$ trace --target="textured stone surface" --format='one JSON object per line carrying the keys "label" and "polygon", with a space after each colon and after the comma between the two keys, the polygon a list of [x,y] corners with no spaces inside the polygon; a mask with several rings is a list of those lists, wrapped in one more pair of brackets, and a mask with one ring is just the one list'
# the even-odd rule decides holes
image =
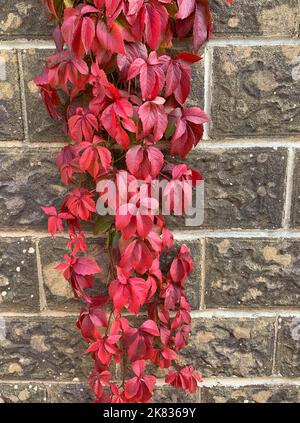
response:
{"label": "textured stone surface", "polygon": [[241,0],[235,1],[233,5],[229,6],[224,0],[212,0],[211,4],[214,20],[214,28],[215,36],[221,35],[249,36],[257,35],[264,36],[296,36],[298,28],[297,21],[298,4],[297,0],[257,0],[253,3],[246,0]]}
{"label": "textured stone surface", "polygon": [[300,403],[300,390],[298,386],[288,385],[256,385],[254,386],[242,386],[237,388],[229,387],[217,387],[201,388],[201,403]]}
{"label": "textured stone surface", "polygon": [[214,137],[270,136],[300,134],[300,108],[298,99],[300,92],[300,46],[283,46],[241,47],[236,46],[214,48],[212,94],[212,117],[213,127],[210,134]]}
{"label": "textured stone surface", "polygon": [[35,245],[30,238],[0,238],[0,313],[6,310],[20,312],[24,311],[31,312],[37,311],[39,307],[38,282]]}
{"label": "textured stone surface", "polygon": [[19,75],[17,54],[14,52],[2,51],[0,45],[0,140],[21,140],[24,138],[23,129],[21,105],[19,83]]}
{"label": "textured stone surface", "polygon": [[155,389],[154,393],[153,400],[152,402],[157,403],[165,403],[169,404],[184,403],[198,403],[199,401],[199,394],[198,392],[194,394],[187,395],[183,390],[179,390],[173,387],[169,386],[165,386],[160,388]]}
{"label": "textured stone surface", "polygon": [[13,384],[0,382],[0,404],[3,403],[43,403],[47,402],[47,391],[45,385],[28,382],[29,383],[19,383]]}
{"label": "textured stone surface", "polygon": [[25,0],[21,1],[9,0],[1,1],[0,18],[0,37],[5,38],[9,36],[25,36],[28,38],[32,38],[33,36],[50,35],[54,24],[47,19],[38,0]]}
{"label": "textured stone surface", "polygon": [[225,376],[238,376],[242,377],[253,376],[270,376],[272,368],[272,357],[274,338],[274,319],[239,319],[225,318],[195,319],[194,317],[192,327],[192,334],[189,345],[182,353],[182,361],[187,364],[191,364],[196,368],[200,370],[203,377],[216,376],[220,377]]}
{"label": "textured stone surface", "polygon": [[[240,0],[230,7],[222,0],[212,0],[211,5],[214,17],[215,35],[228,35],[249,36],[253,35],[274,36],[295,36],[297,28],[297,0],[258,0],[254,4],[245,0]],[[10,0],[6,0],[1,8],[0,15],[0,37],[5,38],[11,36],[24,36],[31,38],[38,36],[50,36],[54,26],[52,22],[47,19],[42,11],[39,1],[33,0],[16,1]]]}
{"label": "textured stone surface", "polygon": [[[93,401],[93,397],[87,384],[83,383],[55,383],[51,382],[47,383],[18,383],[14,384],[8,383],[0,383],[0,404],[3,403],[90,403]],[[175,403],[199,403],[199,393],[187,395],[182,391],[169,386],[165,386],[160,388],[155,389],[153,399],[151,402],[168,404]]]}
{"label": "textured stone surface", "polygon": [[300,318],[279,318],[278,337],[278,342],[276,362],[276,369],[278,373],[284,376],[293,378],[300,377]]}
{"label": "textured stone surface", "polygon": [[[202,172],[205,178],[205,213],[203,227],[208,228],[252,229],[257,228],[276,228],[281,227],[283,208],[284,184],[286,161],[286,151],[282,149],[263,149],[219,149],[211,151],[202,149],[192,153],[188,160],[189,166]],[[178,220],[176,224],[183,228],[183,222]]]}
{"label": "textured stone surface", "polygon": [[300,153],[298,150],[296,153],[295,169],[294,172],[293,193],[292,201],[291,220],[291,226],[295,228],[300,228]]}
{"label": "textured stone surface", "polygon": [[47,112],[37,87],[33,81],[34,77],[42,72],[43,67],[46,62],[48,57],[54,53],[54,50],[37,50],[31,49],[29,50],[25,50],[22,56],[24,72],[25,95],[27,108],[28,122],[29,136],[32,141],[41,142],[41,141],[50,142],[56,142],[64,139],[64,134],[61,128],[61,124],[57,121],[53,121],[49,116]]}
{"label": "textured stone surface", "polygon": [[187,105],[190,107],[193,106],[197,106],[203,108],[204,106],[204,60],[201,60],[201,61],[194,64],[192,68],[193,69],[192,74],[192,79],[191,90],[190,95],[187,101]]}
{"label": "textured stone surface", "polygon": [[167,255],[163,257],[162,264],[162,271],[168,271],[170,264],[177,253],[181,245],[184,243],[189,247],[194,261],[194,271],[188,279],[186,286],[187,297],[192,308],[195,309],[199,309],[200,301],[200,281],[201,277],[202,257],[202,251],[200,241],[189,241],[185,242],[181,241],[177,241]]}
{"label": "textured stone surface", "polygon": [[86,346],[75,326],[75,317],[65,318],[23,318],[1,318],[0,321],[0,369],[1,379],[6,380],[67,380],[71,381],[76,377],[85,380],[91,362],[87,357],[83,356]]}
{"label": "textured stone surface", "polygon": [[93,399],[87,384],[79,383],[57,383],[49,382],[45,383],[35,382],[22,383],[18,382],[14,384],[1,382],[0,385],[0,404],[3,403],[91,403]]}
{"label": "textured stone surface", "polygon": [[85,384],[73,383],[75,384],[52,384],[48,388],[48,402],[51,403],[91,403],[93,400],[89,387]]}
{"label": "textured stone surface", "polygon": [[[67,252],[66,247],[68,240],[61,238],[56,238],[53,240],[47,238],[40,241],[39,245],[42,267],[44,286],[48,308],[52,309],[70,311],[79,310],[82,305],[80,301],[75,301],[69,284],[64,278],[61,272],[53,268],[64,260],[64,256]],[[85,291],[90,295],[102,293],[102,294],[106,292],[105,284],[107,279],[108,269],[108,260],[104,252],[104,240],[102,239],[88,240],[88,254],[96,259],[103,271],[95,277],[95,285],[94,289]]]}
{"label": "textured stone surface", "polygon": [[60,204],[65,190],[61,183],[55,163],[55,151],[42,150],[10,149],[0,149],[0,224],[1,228],[9,227],[20,228],[41,228],[45,229],[47,224],[47,220],[40,207],[55,204]]}
{"label": "textured stone surface", "polygon": [[[258,0],[254,4],[245,0],[240,0],[230,7],[222,0],[212,0],[211,5],[214,17],[215,34],[228,35],[249,36],[253,35],[276,36],[295,36],[297,28],[297,0]],[[35,0],[27,0],[16,2],[12,0],[6,0],[0,12],[0,36],[3,38],[10,36],[24,36],[31,38],[34,36],[50,36],[54,26],[52,22],[47,19],[42,11],[40,3]]]}
{"label": "textured stone surface", "polygon": [[207,243],[206,264],[206,298],[205,302],[207,307],[228,307],[235,308],[239,307],[298,306],[300,299],[300,258],[299,254],[300,242],[296,240],[229,239],[220,239],[214,240],[210,239]]}

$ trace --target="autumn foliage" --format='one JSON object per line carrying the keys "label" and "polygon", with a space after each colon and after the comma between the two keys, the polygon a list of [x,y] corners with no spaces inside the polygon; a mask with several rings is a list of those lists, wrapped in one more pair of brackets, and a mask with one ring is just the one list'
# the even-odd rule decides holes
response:
{"label": "autumn foliage", "polygon": [[[50,116],[59,122],[70,141],[58,154],[56,160],[63,184],[69,189],[58,211],[53,206],[42,208],[49,217],[48,228],[52,238],[58,232],[68,231],[69,240],[63,262],[57,266],[71,286],[75,298],[85,301],[76,325],[88,345],[87,352],[94,361],[94,368],[89,377],[89,384],[97,402],[147,402],[151,400],[157,377],[151,374],[156,367],[166,370],[166,383],[193,393],[201,379],[199,373],[191,366],[180,367],[180,352],[188,343],[191,324],[191,309],[186,297],[186,282],[193,269],[193,261],[187,246],[183,244],[168,265],[168,270],[163,272],[162,259],[168,249],[173,252],[173,237],[167,227],[158,202],[148,192],[141,198],[137,189],[129,194],[128,203],[115,204],[115,216],[98,216],[95,203],[106,193],[95,189],[101,181],[113,181],[121,198],[126,193],[128,181],[142,180],[150,186],[153,179],[166,180],[165,196],[169,197],[172,211],[176,209],[177,201],[175,183],[180,183],[185,199],[184,210],[191,202],[191,191],[186,192],[186,181],[191,181],[194,186],[202,179],[201,174],[183,164],[175,165],[167,161],[160,147],[168,145],[169,156],[178,155],[184,159],[203,137],[203,125],[210,119],[199,107],[188,107],[186,103],[190,92],[192,65],[202,59],[196,54],[209,38],[213,26],[207,0],[42,0],[47,12],[58,24],[53,34],[57,52],[49,58],[43,72],[35,80]],[[107,277],[107,295],[90,295],[95,276],[102,271],[99,263],[87,255],[86,230],[88,222],[93,225],[95,234],[105,234],[107,238],[106,252],[109,259],[109,273]],[[176,51],[173,44],[191,36],[192,52]],[[119,368],[121,374],[120,383],[113,383],[115,365]]]}

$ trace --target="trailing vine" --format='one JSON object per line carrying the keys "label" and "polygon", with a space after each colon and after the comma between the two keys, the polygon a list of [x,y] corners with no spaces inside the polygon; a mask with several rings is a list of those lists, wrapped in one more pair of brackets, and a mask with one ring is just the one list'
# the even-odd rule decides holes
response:
{"label": "trailing vine", "polygon": [[[202,179],[201,174],[183,164],[172,164],[164,157],[162,146],[169,145],[169,155],[185,158],[203,136],[203,124],[210,119],[200,108],[185,106],[190,90],[192,65],[202,59],[196,54],[210,36],[212,25],[208,0],[42,0],[47,12],[58,24],[54,32],[57,53],[49,57],[42,74],[35,79],[50,116],[60,122],[70,141],[58,154],[56,160],[63,184],[70,187],[58,211],[53,207],[42,208],[48,216],[48,229],[53,238],[57,232],[68,232],[69,240],[63,262],[57,266],[71,286],[75,298],[86,302],[76,323],[88,345],[87,352],[94,361],[94,368],[89,377],[89,384],[97,402],[147,402],[151,400],[156,382],[150,368],[166,369],[165,382],[188,392],[195,392],[202,377],[192,366],[179,367],[178,354],[188,344],[191,322],[191,308],[187,301],[185,287],[188,276],[193,270],[193,261],[187,246],[183,244],[169,264],[167,273],[162,271],[161,259],[173,245],[173,236],[167,228],[161,202],[151,196],[153,180],[166,181],[162,197],[168,200],[170,212],[176,214],[180,208],[183,214],[190,206],[192,199],[191,183],[195,187]],[[99,264],[87,254],[86,223],[93,223],[95,235],[106,234],[109,265],[107,295],[89,295],[88,290],[93,287],[95,275],[101,272]],[[193,53],[184,52],[174,53],[173,44],[176,39],[181,40],[191,36],[193,41]],[[120,383],[113,382],[112,367],[115,362],[121,371]],[[110,215],[102,216],[97,207],[101,204],[113,211]],[[115,200],[109,196],[110,181],[115,184]]]}

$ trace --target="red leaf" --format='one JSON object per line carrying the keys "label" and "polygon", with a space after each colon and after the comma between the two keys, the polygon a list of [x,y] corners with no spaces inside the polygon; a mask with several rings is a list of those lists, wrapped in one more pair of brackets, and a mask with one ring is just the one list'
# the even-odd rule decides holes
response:
{"label": "red leaf", "polygon": [[62,51],[48,58],[48,79],[49,83],[56,87],[59,87],[69,94],[70,89],[69,82],[72,84],[72,89],[79,87],[86,80],[86,76],[89,72],[89,68],[85,61],[76,58],[72,52],[68,51]]}
{"label": "red leaf", "polygon": [[143,274],[151,267],[153,261],[153,257],[151,252],[149,248],[144,241],[139,239],[135,239],[128,245],[123,254],[121,259],[120,266],[127,268],[132,268],[138,272],[138,273]]}
{"label": "red leaf", "polygon": [[96,211],[95,203],[93,199],[92,200],[93,195],[87,190],[82,188],[80,189],[76,188],[72,192],[68,194],[66,202],[67,207],[74,216],[78,217],[83,220],[90,220],[91,216],[91,213]]}
{"label": "red leaf", "polygon": [[111,283],[109,287],[109,295],[113,300],[115,309],[120,310],[127,305],[130,312],[138,313],[140,309],[145,303],[147,299],[147,295],[149,291],[149,282],[141,278],[130,278],[123,273],[122,269],[118,268],[118,274],[119,278]]}
{"label": "red leaf", "polygon": [[113,53],[125,54],[125,47],[123,39],[122,32],[119,25],[114,21],[109,29],[103,21],[99,20],[96,31],[98,40],[101,46],[105,49]]}
{"label": "red leaf", "polygon": [[152,320],[147,320],[140,326],[140,330],[149,334],[150,335],[155,336],[159,336],[159,331],[156,323]]}
{"label": "red leaf", "polygon": [[178,0],[178,7],[179,5],[178,11],[176,15],[176,18],[180,19],[184,19],[191,15],[194,11],[196,3],[196,0]]}
{"label": "red leaf", "polygon": [[80,168],[84,171],[88,171],[96,180],[101,169],[101,174],[108,172],[111,168],[111,163],[112,157],[111,153],[107,148],[102,145],[103,140],[99,136],[94,136],[93,143],[88,142],[80,143],[78,147],[78,151],[84,151],[79,160]]}
{"label": "red leaf", "polygon": [[199,108],[195,107],[192,107],[188,109],[179,110],[176,125],[176,130],[173,137],[171,141],[171,154],[178,154],[182,157],[186,157],[193,147],[197,145],[203,135],[203,124],[210,121],[208,116]]}
{"label": "red leaf", "polygon": [[128,135],[125,129],[130,131],[135,131],[136,128],[134,123],[131,118],[133,114],[133,108],[130,102],[126,98],[122,97],[120,92],[110,83],[108,87],[109,94],[111,98],[111,104],[105,108],[101,116],[101,122],[104,127],[111,137],[113,138],[121,145],[125,148],[129,147],[130,140]]}
{"label": "red leaf", "polygon": [[76,273],[83,276],[88,275],[92,275],[101,272],[101,268],[100,268],[95,260],[88,257],[80,257],[74,265],[73,268]]}
{"label": "red leaf", "polygon": [[119,77],[121,81],[123,81],[127,80],[128,76],[128,72],[130,65],[136,60],[134,59],[140,58],[146,60],[148,56],[147,49],[145,45],[140,43],[130,43],[125,46],[126,54],[124,55],[118,55],[117,62],[120,73]]}
{"label": "red leaf", "polygon": [[168,123],[168,118],[163,105],[165,100],[159,97],[158,96],[156,100],[150,101],[145,102],[142,106],[139,107],[138,113],[143,125],[143,134],[146,136],[152,134],[153,132],[154,142],[158,142],[163,136],[166,130]]}
{"label": "red leaf", "polygon": [[90,50],[96,34],[96,30],[94,22],[91,18],[87,17],[85,17],[82,22],[81,35],[82,42],[85,50],[85,53],[88,53]]}
{"label": "red leaf", "polygon": [[147,45],[153,50],[157,50],[165,34],[167,28],[168,18],[168,13],[164,6],[162,6],[159,2],[155,0],[151,0],[151,2],[145,4],[145,37]]}
{"label": "red leaf", "polygon": [[164,72],[161,68],[156,52],[151,52],[147,60],[140,58],[135,59],[133,63],[129,67],[127,79],[129,80],[135,77],[140,73],[140,82],[142,93],[143,99],[149,99],[151,100],[155,98],[163,88],[165,80]]}
{"label": "red leaf", "polygon": [[205,5],[198,3],[196,3],[195,15],[193,35],[193,39],[194,51],[197,52],[201,47],[208,39],[210,35],[211,29],[211,16],[210,11],[207,4]]}
{"label": "red leaf", "polygon": [[189,248],[184,244],[183,244],[180,249],[179,253],[172,262],[170,270],[170,275],[173,281],[181,283],[183,287],[189,273],[193,272],[193,262],[192,257],[191,257]]}
{"label": "red leaf", "polygon": [[148,179],[149,177],[156,178],[159,174],[163,165],[164,161],[164,156],[162,152],[158,149],[154,147],[148,147],[144,148],[141,146],[136,146],[129,149],[126,155],[126,163],[129,170],[137,179]]}
{"label": "red leaf", "polygon": [[155,50],[158,46],[160,42],[161,38],[162,30],[162,26],[159,13],[158,12],[155,8],[150,5],[146,8],[145,21],[145,35],[146,41],[149,47],[153,50]]}
{"label": "red leaf", "polygon": [[187,393],[196,392],[198,386],[198,382],[202,382],[201,377],[198,372],[196,372],[192,366],[187,366],[179,371],[173,370],[169,371],[169,373],[165,379],[166,383],[176,387],[176,388],[180,388],[184,389]]}
{"label": "red leaf", "polygon": [[98,122],[96,117],[92,113],[86,112],[81,108],[77,108],[75,115],[69,118],[68,122],[70,135],[75,142],[81,142],[83,139],[87,141],[91,141],[95,130],[97,131],[99,126],[98,127]]}

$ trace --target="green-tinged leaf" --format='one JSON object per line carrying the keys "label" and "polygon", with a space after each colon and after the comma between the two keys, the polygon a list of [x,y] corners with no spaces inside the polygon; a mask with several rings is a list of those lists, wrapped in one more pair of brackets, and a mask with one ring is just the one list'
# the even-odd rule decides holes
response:
{"label": "green-tinged leaf", "polygon": [[98,216],[95,222],[94,229],[94,234],[97,235],[105,233],[109,230],[114,222],[114,220],[113,216],[107,215],[105,216]]}
{"label": "green-tinged leaf", "polygon": [[176,129],[175,123],[170,121],[169,119],[167,130],[166,128],[165,136],[164,134],[165,139],[168,139],[172,137],[173,136]]}
{"label": "green-tinged leaf", "polygon": [[73,7],[74,3],[74,0],[64,0],[64,4],[66,8],[70,8]]}
{"label": "green-tinged leaf", "polygon": [[169,4],[166,4],[165,7],[167,9],[170,16],[170,17],[175,18],[175,16],[178,11],[178,6],[173,3]]}

